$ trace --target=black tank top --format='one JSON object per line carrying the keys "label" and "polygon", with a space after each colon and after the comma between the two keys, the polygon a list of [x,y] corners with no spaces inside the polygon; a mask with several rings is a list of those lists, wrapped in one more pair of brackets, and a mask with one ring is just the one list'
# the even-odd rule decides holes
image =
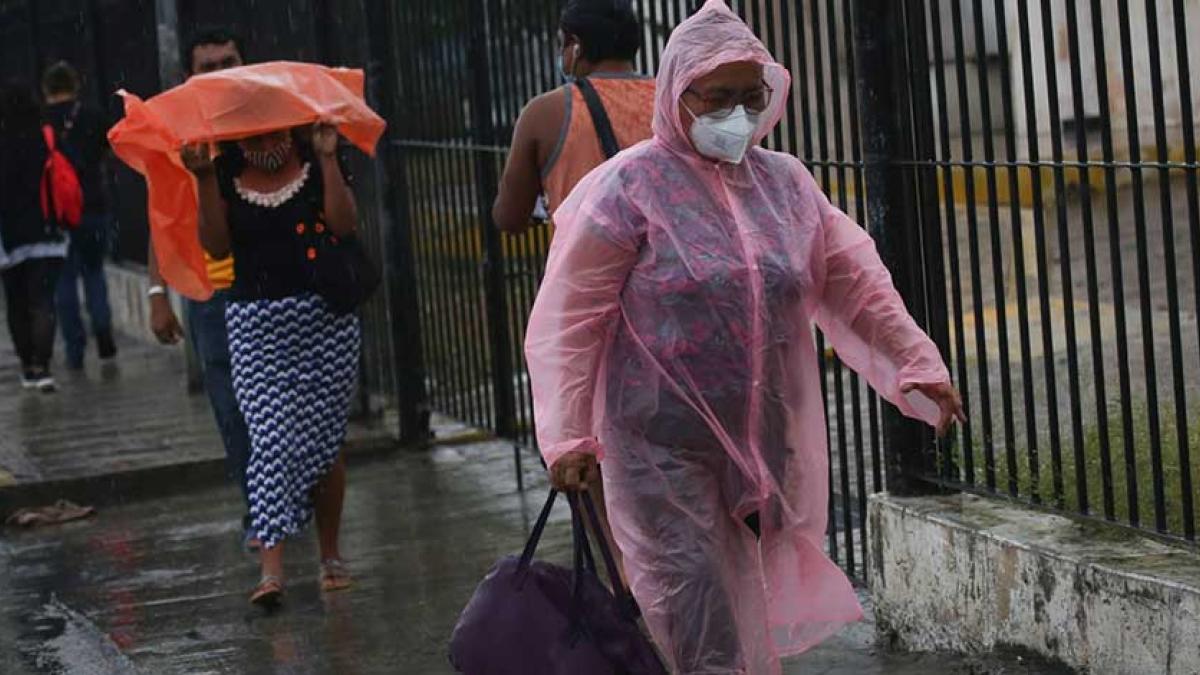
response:
{"label": "black tank top", "polygon": [[230,229],[235,278],[230,294],[236,300],[281,299],[314,291],[314,261],[323,238],[329,236],[324,220],[323,207],[323,177],[318,162],[307,160],[308,176],[299,191],[284,203],[276,207],[259,206],[248,201],[238,193],[234,182],[243,165],[236,153],[223,153],[216,162],[221,194],[227,205],[227,221]]}

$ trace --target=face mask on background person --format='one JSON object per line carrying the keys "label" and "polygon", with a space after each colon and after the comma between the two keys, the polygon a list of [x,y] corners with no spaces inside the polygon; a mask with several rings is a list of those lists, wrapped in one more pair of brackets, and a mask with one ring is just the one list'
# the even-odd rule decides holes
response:
{"label": "face mask on background person", "polygon": [[564,84],[572,82],[576,79],[573,73],[576,67],[580,51],[580,45],[577,43],[571,46],[573,53],[573,57],[569,73],[566,64],[566,59],[561,51],[556,58],[558,70],[561,82]]}
{"label": "face mask on background person", "polygon": [[710,159],[736,164],[741,162],[752,143],[754,134],[759,125],[760,113],[748,112],[743,104],[731,110],[727,109],[697,116],[685,103],[685,109],[695,118],[689,135],[698,153]]}

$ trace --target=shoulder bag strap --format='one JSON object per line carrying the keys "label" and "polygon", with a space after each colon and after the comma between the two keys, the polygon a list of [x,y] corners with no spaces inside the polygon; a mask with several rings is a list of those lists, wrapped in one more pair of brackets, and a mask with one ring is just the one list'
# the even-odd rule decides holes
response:
{"label": "shoulder bag strap", "polygon": [[621,149],[615,135],[608,115],[601,99],[594,86],[585,78],[580,78],[574,81],[579,88],[587,106],[602,148],[606,158],[610,159],[618,153]]}

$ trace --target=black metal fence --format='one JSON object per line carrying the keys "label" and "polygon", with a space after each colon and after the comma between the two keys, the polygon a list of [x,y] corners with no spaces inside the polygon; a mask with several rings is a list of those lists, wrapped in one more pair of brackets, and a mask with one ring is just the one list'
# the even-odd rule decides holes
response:
{"label": "black metal fence", "polygon": [[[802,157],[837,204],[872,231],[911,309],[942,349],[966,400],[970,421],[944,442],[900,417],[829,352],[822,361],[831,453],[830,552],[854,573],[862,565],[865,498],[879,489],[924,490],[939,486],[994,494],[1138,527],[1194,543],[1197,424],[1188,425],[1200,406],[1200,294],[1200,238],[1195,127],[1197,65],[1186,41],[1186,27],[1200,25],[1200,2],[1110,0],[853,0],[745,0],[732,3],[794,77],[791,106],[767,145]],[[420,378],[432,407],[533,448],[532,407],[520,348],[551,234],[546,225],[518,238],[499,235],[488,215],[514,120],[526,100],[556,86],[557,0],[414,0],[377,10],[379,38],[392,40],[375,57],[394,89],[390,146],[398,251],[410,243],[416,292],[408,308],[420,322]],[[672,27],[696,8],[683,0],[637,0],[646,29],[638,66],[651,73]]]}
{"label": "black metal fence", "polygon": [[[934,105],[912,125],[922,151],[900,163],[940,194],[939,207],[922,219],[922,230],[942,233],[940,250],[927,246],[927,261],[939,254],[946,263],[944,305],[949,308],[950,355],[971,414],[953,446],[943,446],[926,477],[949,486],[1007,496],[1195,541],[1194,485],[1200,476],[1190,457],[1200,440],[1194,421],[1200,408],[1200,335],[1197,331],[1200,236],[1195,127],[1197,59],[1189,50],[1187,29],[1200,24],[1200,3],[1182,1],[996,2],[939,0],[905,4],[926,28],[906,41],[908,62],[930,67],[908,78],[914,99],[926,95]],[[942,274],[930,265],[925,276]]]}
{"label": "black metal fence", "polygon": [[[1200,431],[1200,180],[1196,136],[1200,57],[1187,43],[1188,28],[1200,25],[1200,1],[1179,0],[734,0],[733,5],[793,75],[790,106],[767,145],[803,158],[836,203],[871,231],[911,309],[945,354],[969,410],[969,422],[942,443],[883,403],[830,352],[822,360],[831,457],[829,551],[852,573],[862,568],[865,501],[873,491],[951,488],[996,495],[1140,528],[1194,544]],[[423,437],[430,408],[512,439],[518,459],[534,446],[532,408],[520,346],[552,232],[543,225],[520,237],[501,236],[488,213],[516,115],[528,99],[559,84],[554,62],[559,0],[274,0],[252,3],[178,1],[180,22],[234,22],[251,36],[251,58],[309,57],[368,68],[370,96],[391,124],[382,162],[357,166],[368,241],[387,258],[388,290],[367,309],[366,393],[397,404],[406,440]],[[56,49],[81,63],[95,63],[95,97],[119,84],[152,94],[154,4],[145,0],[89,0],[83,4],[0,0],[0,32],[6,70],[37,72]],[[638,67],[652,73],[672,28],[696,8],[694,0],[634,0],[646,28]],[[82,39],[40,39],[76,31]],[[119,32],[125,15],[136,31]]]}

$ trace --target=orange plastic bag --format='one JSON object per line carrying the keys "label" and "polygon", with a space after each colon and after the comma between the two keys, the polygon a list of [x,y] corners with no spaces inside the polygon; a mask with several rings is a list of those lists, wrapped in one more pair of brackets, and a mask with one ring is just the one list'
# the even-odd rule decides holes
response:
{"label": "orange plastic bag", "polygon": [[191,299],[206,300],[212,293],[198,236],[198,202],[196,181],[177,155],[183,144],[237,139],[324,120],[336,125],[342,135],[371,156],[387,123],[366,105],[363,94],[364,72],[297,62],[273,62],[219,71],[190,78],[185,83],[145,101],[125,91],[118,92],[124,99],[126,117],[109,131],[108,138],[116,155],[146,178],[149,196],[148,209],[152,240],[162,276],[170,286]]}

